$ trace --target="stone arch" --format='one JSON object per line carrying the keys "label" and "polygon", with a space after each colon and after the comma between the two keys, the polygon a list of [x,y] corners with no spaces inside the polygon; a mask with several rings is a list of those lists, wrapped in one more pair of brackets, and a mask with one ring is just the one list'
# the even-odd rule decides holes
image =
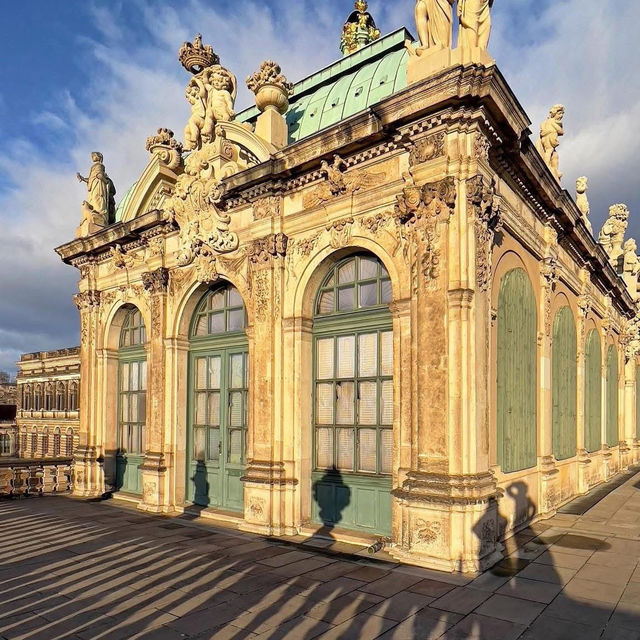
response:
{"label": "stone arch", "polygon": [[[537,309],[540,301],[540,295],[539,288],[534,285],[539,277],[537,272],[534,272],[528,260],[513,249],[506,249],[495,261],[493,280],[494,284],[499,284],[507,273],[513,269],[520,268],[525,272],[532,287],[532,291],[534,295]],[[500,286],[492,286],[492,297],[491,304],[492,308],[497,308],[498,299],[500,290]]]}
{"label": "stone arch", "polygon": [[120,346],[120,338],[122,329],[125,321],[128,315],[133,309],[137,309],[141,313],[147,332],[147,342],[150,337],[149,332],[151,325],[150,315],[145,305],[141,305],[136,302],[128,300],[115,302],[108,312],[104,326],[103,339],[103,348],[110,351],[117,351]]}

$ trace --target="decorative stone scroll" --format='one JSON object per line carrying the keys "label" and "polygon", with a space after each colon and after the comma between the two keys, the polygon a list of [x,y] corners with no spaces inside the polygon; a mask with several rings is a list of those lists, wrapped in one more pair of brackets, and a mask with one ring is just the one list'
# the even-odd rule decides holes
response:
{"label": "decorative stone scroll", "polygon": [[414,166],[418,164],[426,162],[445,155],[445,144],[446,136],[444,131],[439,133],[429,136],[417,141],[414,145],[411,146],[409,160],[410,166]]}
{"label": "decorative stone scroll", "polygon": [[280,198],[276,196],[269,196],[262,198],[253,203],[253,217],[254,221],[270,218],[274,218],[280,216]]}
{"label": "decorative stone scroll", "polygon": [[146,143],[146,150],[158,157],[161,163],[174,171],[178,169],[182,164],[182,159],[183,145],[174,138],[174,133],[170,129],[164,128],[159,128],[156,135],[148,137]]}

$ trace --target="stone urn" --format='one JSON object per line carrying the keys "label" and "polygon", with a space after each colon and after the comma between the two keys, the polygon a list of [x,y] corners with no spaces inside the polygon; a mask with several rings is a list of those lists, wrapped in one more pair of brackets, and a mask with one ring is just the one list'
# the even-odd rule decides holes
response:
{"label": "stone urn", "polygon": [[293,92],[293,85],[287,81],[286,77],[282,74],[280,66],[276,63],[272,61],[264,61],[259,70],[247,78],[247,87],[256,95],[256,105],[261,112],[266,112],[269,108],[275,110],[282,115],[286,112],[289,106],[289,98]]}
{"label": "stone urn", "polygon": [[255,95],[256,105],[261,112],[263,112],[270,108],[277,110],[281,115],[285,114],[289,106],[289,92],[283,86],[275,84],[268,83],[259,87]]}

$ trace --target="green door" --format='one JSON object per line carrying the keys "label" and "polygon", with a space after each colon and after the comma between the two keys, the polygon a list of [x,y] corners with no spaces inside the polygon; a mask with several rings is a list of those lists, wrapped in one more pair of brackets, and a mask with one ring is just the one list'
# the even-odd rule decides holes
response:
{"label": "green door", "polygon": [[246,336],[244,330],[246,316],[241,298],[234,287],[214,288],[204,296],[196,311],[191,333],[188,418],[189,424],[189,456],[187,472],[187,500],[197,505],[242,513],[244,506],[243,486],[241,479],[245,472],[248,407],[248,353]]}
{"label": "green door", "polygon": [[363,255],[350,257],[338,263],[324,280],[318,295],[314,320],[314,421],[312,489],[312,519],[325,533],[336,527],[389,536],[391,530],[391,495],[393,456],[393,340],[391,316],[387,306],[391,299],[391,286],[388,274],[380,261],[372,256]]}

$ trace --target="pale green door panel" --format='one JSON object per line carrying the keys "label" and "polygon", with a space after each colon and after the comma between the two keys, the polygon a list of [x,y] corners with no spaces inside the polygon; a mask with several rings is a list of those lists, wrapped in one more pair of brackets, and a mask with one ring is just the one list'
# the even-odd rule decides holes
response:
{"label": "pale green door panel", "polygon": [[552,416],[553,454],[557,460],[563,460],[576,456],[577,440],[577,337],[573,316],[569,307],[565,306],[558,310],[554,322],[552,353]]}
{"label": "pale green door panel", "polygon": [[619,441],[618,422],[618,358],[616,348],[612,344],[608,349],[607,355],[606,384],[606,392],[607,396],[606,401],[607,405],[606,410],[606,434],[607,444],[611,447],[618,445]]}
{"label": "pale green door panel", "polygon": [[601,447],[602,441],[601,422],[602,394],[601,353],[601,348],[599,336],[596,330],[591,330],[587,337],[585,357],[585,447],[588,452],[597,452]]}
{"label": "pale green door panel", "polygon": [[535,466],[537,458],[537,410],[536,406],[537,392],[537,314],[534,294],[528,276],[523,269],[517,268],[508,272],[501,281],[498,306],[497,375],[497,417],[498,461],[504,472],[512,472]]}

